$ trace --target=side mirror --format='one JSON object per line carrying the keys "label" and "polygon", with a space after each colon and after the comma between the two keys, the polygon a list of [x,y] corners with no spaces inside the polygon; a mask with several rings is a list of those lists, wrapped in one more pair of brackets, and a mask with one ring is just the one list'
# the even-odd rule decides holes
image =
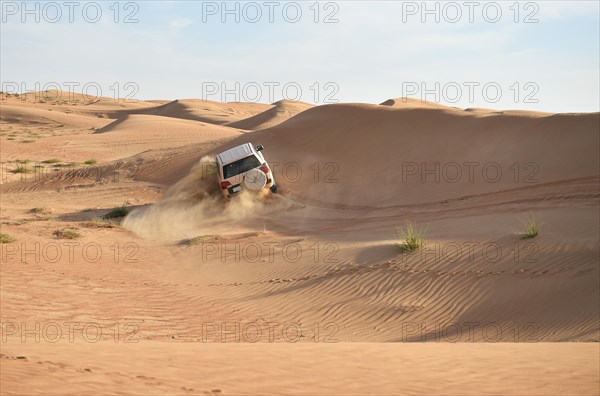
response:
{"label": "side mirror", "polygon": [[260,152],[261,151],[265,148],[261,145],[259,145],[255,147],[256,151]]}

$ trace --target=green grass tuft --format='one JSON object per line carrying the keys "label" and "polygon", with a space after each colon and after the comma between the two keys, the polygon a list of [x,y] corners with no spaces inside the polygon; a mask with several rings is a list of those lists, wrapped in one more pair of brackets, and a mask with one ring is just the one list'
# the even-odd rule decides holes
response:
{"label": "green grass tuft", "polygon": [[517,236],[522,239],[528,239],[536,237],[539,233],[543,224],[543,221],[532,216],[524,216],[521,220],[519,231],[517,232]]}
{"label": "green grass tuft", "polygon": [[93,165],[97,163],[97,160],[93,159],[89,159],[84,162],[84,164],[89,165]]}
{"label": "green grass tuft", "polygon": [[425,244],[425,229],[421,228],[417,228],[413,223],[407,222],[404,229],[397,229],[398,236],[401,241],[398,245],[402,253],[408,252],[412,252],[424,246]]}

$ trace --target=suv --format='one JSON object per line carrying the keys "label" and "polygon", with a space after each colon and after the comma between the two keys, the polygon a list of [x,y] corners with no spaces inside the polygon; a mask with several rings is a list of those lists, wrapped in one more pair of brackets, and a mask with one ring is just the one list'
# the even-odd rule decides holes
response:
{"label": "suv", "polygon": [[238,194],[244,189],[252,191],[261,191],[268,187],[272,192],[276,192],[277,188],[275,182],[272,172],[262,154],[263,146],[259,145],[255,147],[250,143],[245,143],[216,155],[220,188],[226,200]]}

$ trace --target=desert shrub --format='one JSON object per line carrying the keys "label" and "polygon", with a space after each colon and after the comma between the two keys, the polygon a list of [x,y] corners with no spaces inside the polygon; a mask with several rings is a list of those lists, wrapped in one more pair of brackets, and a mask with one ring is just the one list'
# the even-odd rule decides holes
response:
{"label": "desert shrub", "polygon": [[51,159],[50,159],[42,161],[42,163],[47,164],[58,164],[63,162],[63,160],[57,158],[53,158]]}
{"label": "desert shrub", "polygon": [[198,236],[191,238],[182,240],[180,244],[187,245],[194,245],[199,244],[205,242],[211,242],[219,240],[222,237],[219,235],[214,234],[210,235],[204,235]]}
{"label": "desert shrub", "polygon": [[10,170],[11,173],[16,174],[26,174],[31,173],[34,171],[30,168],[29,168],[25,165],[19,165],[15,168]]}
{"label": "desert shrub", "polygon": [[43,206],[45,207],[36,207],[31,209],[30,212],[36,214],[42,214],[46,215],[51,213],[51,210],[47,207]]}
{"label": "desert shrub", "polygon": [[80,233],[73,229],[58,229],[53,232],[53,235],[60,239],[73,239],[81,237]]}
{"label": "desert shrub", "polygon": [[82,226],[89,228],[119,228],[120,226],[119,224],[107,219],[105,219],[98,217],[94,217],[89,221],[81,223]]}
{"label": "desert shrub", "polygon": [[122,217],[126,216],[129,212],[129,209],[124,205],[122,205],[122,206],[114,208],[103,216],[104,219],[108,219]]}
{"label": "desert shrub", "polygon": [[0,243],[11,243],[17,240],[16,239],[16,238],[4,233],[0,233]]}

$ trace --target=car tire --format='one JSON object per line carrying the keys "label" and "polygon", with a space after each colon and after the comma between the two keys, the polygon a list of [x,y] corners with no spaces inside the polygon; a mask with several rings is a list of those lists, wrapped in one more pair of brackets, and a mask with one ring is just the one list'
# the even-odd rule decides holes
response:
{"label": "car tire", "polygon": [[260,191],[265,188],[268,179],[265,173],[259,169],[251,169],[245,174],[243,182],[246,188],[251,191],[256,191],[254,192]]}
{"label": "car tire", "polygon": [[275,185],[273,185],[270,187],[270,191],[273,193],[277,193],[277,185],[273,184]]}

